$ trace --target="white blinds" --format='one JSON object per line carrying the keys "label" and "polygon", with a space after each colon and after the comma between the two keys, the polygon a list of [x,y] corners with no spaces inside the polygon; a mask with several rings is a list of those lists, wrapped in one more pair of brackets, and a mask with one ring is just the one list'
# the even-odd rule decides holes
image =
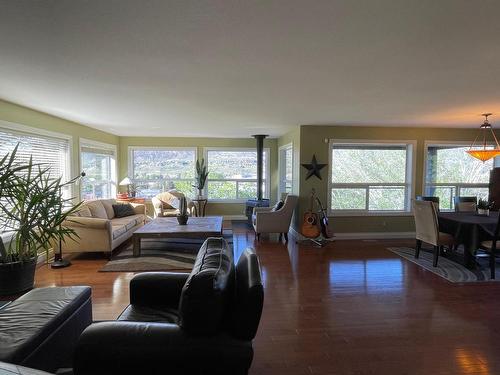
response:
{"label": "white blinds", "polygon": [[19,160],[26,161],[32,156],[34,163],[42,163],[47,166],[51,166],[51,175],[55,178],[62,176],[63,182],[69,180],[69,171],[70,161],[69,148],[70,150],[69,140],[65,139],[40,135],[22,132],[0,127],[0,157],[12,151],[19,142],[19,146],[17,156]]}

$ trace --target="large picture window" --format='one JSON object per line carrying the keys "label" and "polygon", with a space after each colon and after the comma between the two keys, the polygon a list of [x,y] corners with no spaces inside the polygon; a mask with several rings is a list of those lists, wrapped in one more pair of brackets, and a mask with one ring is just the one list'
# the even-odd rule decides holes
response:
{"label": "large picture window", "polygon": [[365,213],[388,212],[407,212],[411,210],[410,203],[411,199],[413,164],[413,154],[414,144],[410,142],[393,142],[389,143],[375,142],[332,142],[330,144],[330,178],[329,185],[330,191],[329,204],[330,212],[352,212]]}
{"label": "large picture window", "polygon": [[116,194],[116,146],[108,144],[80,139],[80,148],[81,168],[86,174],[81,183],[81,198],[85,200],[101,198],[113,198]]}
{"label": "large picture window", "polygon": [[454,209],[453,196],[475,196],[479,198],[488,199],[488,188],[489,174],[494,165],[493,158],[483,163],[465,152],[469,149],[469,145],[457,144],[450,144],[428,143],[426,146],[426,160],[425,171],[424,194],[430,196],[438,196],[440,200],[440,209]]}
{"label": "large picture window", "polygon": [[192,195],[195,172],[196,154],[196,148],[149,148],[129,147],[129,174],[135,184],[139,196],[143,197],[150,198],[161,192],[172,189],[176,189],[188,196]]}
{"label": "large picture window", "polygon": [[[212,200],[223,200],[242,201],[251,198],[256,198],[257,194],[257,153],[255,149],[206,149],[206,156],[209,173],[207,185],[208,198]],[[269,149],[264,149],[263,167],[264,175],[263,188],[264,196],[269,198]]]}

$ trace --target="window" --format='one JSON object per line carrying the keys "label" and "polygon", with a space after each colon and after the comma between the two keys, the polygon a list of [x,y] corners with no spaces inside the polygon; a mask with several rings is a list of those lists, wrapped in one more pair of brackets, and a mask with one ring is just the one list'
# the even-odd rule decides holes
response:
{"label": "window", "polygon": [[331,141],[330,186],[329,207],[331,212],[346,212],[371,213],[382,212],[386,213],[407,212],[411,210],[411,199],[413,164],[413,150],[415,146],[413,142],[349,142],[345,141],[339,142]]}
{"label": "window", "polygon": [[[31,155],[34,163],[41,163],[45,166],[51,166],[51,175],[55,178],[62,177],[62,181],[65,182],[70,179],[71,168],[70,167],[70,143],[71,137],[58,134],[33,128],[26,127],[21,125],[11,124],[13,126],[5,127],[0,127],[0,156],[10,153],[19,142],[17,157],[19,160],[27,162]],[[69,188],[62,193],[65,198],[69,198],[73,195]]]}
{"label": "window", "polygon": [[187,195],[192,195],[195,174],[196,152],[196,148],[141,148],[129,147],[129,174],[136,185],[138,195],[141,197],[151,198],[157,194],[174,188]]}
{"label": "window", "polygon": [[[207,164],[209,172],[207,183],[208,198],[214,200],[227,200],[240,201],[257,197],[257,153],[255,149],[207,149],[206,154]],[[269,180],[269,149],[264,149],[263,167],[264,177],[263,188],[264,196],[268,198],[269,192],[268,184]]]}
{"label": "window", "polygon": [[440,209],[454,209],[453,196],[476,196],[479,198],[488,199],[488,190],[489,174],[494,165],[493,158],[483,163],[464,152],[469,149],[469,145],[459,144],[448,144],[430,143],[426,145],[426,157],[424,189],[424,195],[437,196],[440,198]]}
{"label": "window", "polygon": [[111,198],[116,195],[116,146],[108,144],[80,139],[80,146],[81,168],[86,174],[81,183],[81,199]]}
{"label": "window", "polygon": [[293,187],[293,148],[292,143],[284,146],[280,147],[279,152],[279,199],[282,193],[292,193]]}

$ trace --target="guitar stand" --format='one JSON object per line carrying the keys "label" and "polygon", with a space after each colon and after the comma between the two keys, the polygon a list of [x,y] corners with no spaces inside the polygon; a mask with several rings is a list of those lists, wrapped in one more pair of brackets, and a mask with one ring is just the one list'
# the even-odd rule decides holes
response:
{"label": "guitar stand", "polygon": [[322,237],[324,236],[319,236],[319,237],[312,239],[311,238],[295,242],[298,243],[307,244],[312,243],[314,247],[321,248],[325,247],[326,246],[330,243],[334,241],[334,237],[328,238]]}

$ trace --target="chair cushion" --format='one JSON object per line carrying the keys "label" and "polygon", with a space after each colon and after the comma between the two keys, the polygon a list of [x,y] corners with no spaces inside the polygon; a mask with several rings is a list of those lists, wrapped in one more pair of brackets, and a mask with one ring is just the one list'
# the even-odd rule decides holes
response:
{"label": "chair cushion", "polygon": [[[481,243],[481,247],[488,250],[492,249],[493,245],[493,241],[484,241],[482,242]],[[496,245],[496,249],[494,249],[500,253],[500,241],[497,241]]]}
{"label": "chair cushion", "polygon": [[451,245],[455,243],[457,243],[456,242],[453,236],[447,233],[441,232],[439,232],[438,244],[441,245]]}
{"label": "chair cushion", "polygon": [[131,204],[126,203],[128,204],[114,204],[113,203],[112,208],[114,212],[114,217],[119,218],[135,215],[135,213],[134,209]]}
{"label": "chair cushion", "polygon": [[236,276],[235,297],[232,306],[231,320],[232,332],[235,337],[244,340],[251,340],[255,337],[259,324],[263,307],[264,292],[261,277],[259,261],[254,249],[248,247],[240,257],[236,266]]}
{"label": "chair cushion", "polygon": [[95,201],[90,201],[85,204],[89,209],[92,215],[92,217],[97,218],[108,219],[108,216],[105,208],[100,200],[93,200]]}
{"label": "chair cushion", "polygon": [[230,301],[234,284],[234,272],[233,253],[232,249],[223,238],[208,238],[201,247],[198,253],[193,269],[182,290],[179,306],[179,323],[189,334],[202,335],[212,335],[216,333],[222,323],[223,319],[227,314],[227,307]]}
{"label": "chair cushion", "polygon": [[176,309],[172,309],[163,307],[157,309],[153,307],[149,307],[137,305],[129,305],[122,313],[118,318],[118,320],[123,321],[149,322],[156,323],[165,323],[178,324],[178,312]]}

